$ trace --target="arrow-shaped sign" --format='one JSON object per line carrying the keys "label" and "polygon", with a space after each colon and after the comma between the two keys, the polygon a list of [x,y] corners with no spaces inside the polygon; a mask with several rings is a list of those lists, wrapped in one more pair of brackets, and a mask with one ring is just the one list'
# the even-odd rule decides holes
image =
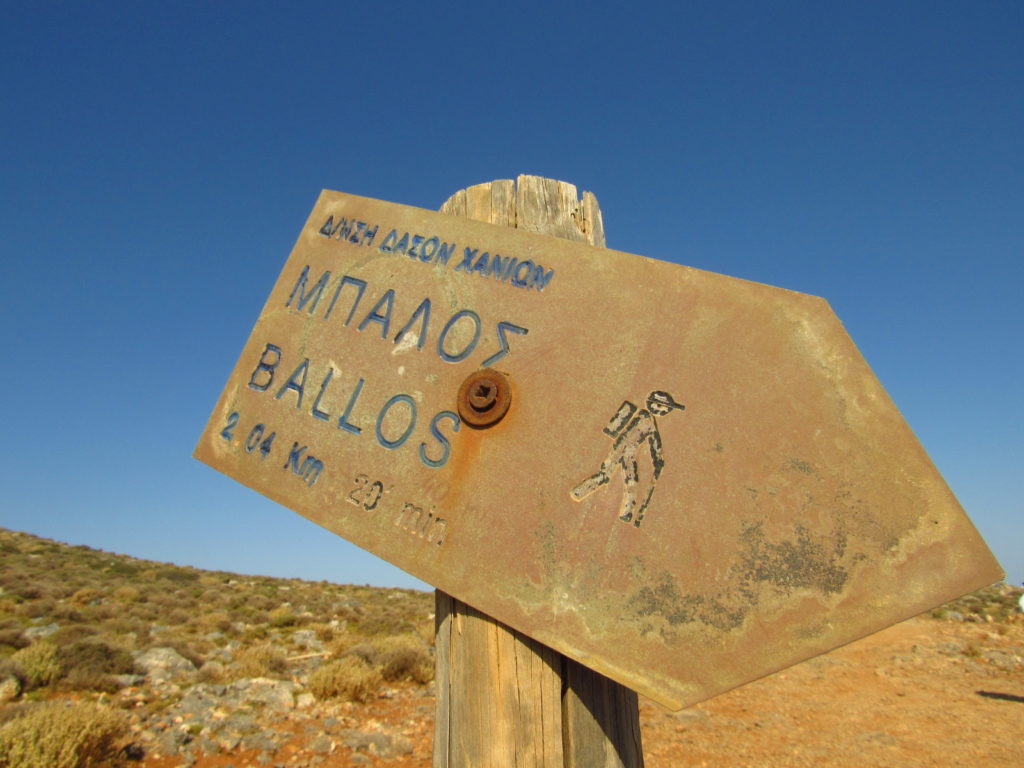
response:
{"label": "arrow-shaped sign", "polygon": [[1002,578],[1002,571],[824,299],[642,257],[327,190],[321,195],[238,360],[195,452],[199,459],[416,576],[609,677],[672,707],[684,706],[845,643]]}

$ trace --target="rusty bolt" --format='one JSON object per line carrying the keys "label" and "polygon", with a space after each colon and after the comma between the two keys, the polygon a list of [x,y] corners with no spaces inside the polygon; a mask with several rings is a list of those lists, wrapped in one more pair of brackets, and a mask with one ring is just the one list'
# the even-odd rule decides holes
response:
{"label": "rusty bolt", "polygon": [[511,401],[511,390],[507,377],[503,374],[492,369],[483,369],[472,374],[461,384],[458,395],[458,411],[462,420],[470,426],[481,428],[490,426],[501,420],[507,412]]}
{"label": "rusty bolt", "polygon": [[469,388],[468,401],[471,407],[478,412],[483,412],[489,410],[495,406],[497,402],[499,383],[490,377],[478,377]]}

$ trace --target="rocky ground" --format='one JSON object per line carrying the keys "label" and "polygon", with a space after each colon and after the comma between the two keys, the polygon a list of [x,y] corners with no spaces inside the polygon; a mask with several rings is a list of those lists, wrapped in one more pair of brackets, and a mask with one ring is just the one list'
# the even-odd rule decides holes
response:
{"label": "rocky ground", "polygon": [[[68,711],[46,709],[54,701],[68,702],[79,713],[98,703],[119,722],[109,732],[126,764],[150,768],[194,768],[391,766],[397,768],[427,767],[431,762],[434,705],[430,658],[431,594],[242,576],[157,564],[0,530],[0,768],[8,768],[2,755],[18,723],[37,722],[31,738],[54,730],[48,717]],[[641,725],[647,768],[702,766],[868,768],[887,766],[1024,767],[1024,619],[1016,606],[1020,590],[1000,585],[679,713],[641,699]],[[37,768],[33,759],[10,765]]]}
{"label": "rocky ground", "polygon": [[[984,766],[988,768],[1018,768],[1024,764],[1024,740],[1020,728],[1024,711],[1024,620],[999,624],[918,618],[681,712],[671,712],[650,701],[641,700],[641,719],[647,768],[694,766],[786,768],[801,766],[828,766],[834,768]],[[430,688],[408,685],[386,688],[367,704],[315,702],[284,681],[250,680],[227,686],[193,685],[181,690],[178,704],[151,711],[142,705],[133,728],[147,755],[141,764],[148,768],[273,766],[337,768],[370,765],[425,768],[431,761],[433,699]],[[144,687],[123,689],[120,696],[145,698]],[[159,697],[162,683],[148,689]]]}

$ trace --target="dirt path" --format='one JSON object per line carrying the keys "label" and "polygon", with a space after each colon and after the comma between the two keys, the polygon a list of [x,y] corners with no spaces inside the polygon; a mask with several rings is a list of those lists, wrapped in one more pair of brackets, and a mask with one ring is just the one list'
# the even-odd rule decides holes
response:
{"label": "dirt path", "polygon": [[[732,768],[862,768],[980,766],[987,768],[1020,768],[1024,761],[1024,622],[1001,625],[913,619],[829,654],[675,714],[647,700],[640,701],[646,768]],[[274,766],[332,768],[377,765],[399,768],[430,767],[433,701],[419,688],[401,688],[366,706],[339,705],[300,715],[276,727],[295,734],[270,760],[253,752],[197,758],[195,768]],[[409,754],[380,757],[371,749],[354,751],[340,742],[329,751],[309,748],[314,734],[338,732],[339,727],[398,734],[413,748]],[[178,768],[183,760],[144,760],[145,768]]]}
{"label": "dirt path", "polygon": [[724,766],[866,768],[877,766],[977,766],[1015,768],[1024,765],[1024,623],[999,627],[914,619],[828,654],[676,714],[647,701],[641,710],[647,768],[677,768],[681,766]]}

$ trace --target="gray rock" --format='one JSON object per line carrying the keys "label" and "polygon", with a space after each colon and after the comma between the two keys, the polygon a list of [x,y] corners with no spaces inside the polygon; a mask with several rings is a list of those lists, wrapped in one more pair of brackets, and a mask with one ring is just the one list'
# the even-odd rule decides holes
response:
{"label": "gray rock", "polygon": [[289,681],[274,680],[267,678],[251,678],[237,681],[230,686],[229,698],[237,697],[244,703],[258,703],[271,708],[282,710],[292,709],[295,705],[294,694],[295,684]]}
{"label": "gray rock", "polygon": [[230,717],[223,721],[222,725],[222,729],[226,731],[241,734],[247,733],[254,730],[258,727],[255,719],[252,715],[243,713],[233,713]]}
{"label": "gray rock", "polygon": [[291,640],[293,643],[306,648],[317,650],[323,648],[323,644],[317,636],[315,630],[298,630],[292,633]]}
{"label": "gray rock", "polygon": [[326,735],[322,734],[315,737],[307,743],[307,748],[314,752],[326,754],[332,753],[336,747],[335,742]]}
{"label": "gray rock", "polygon": [[241,741],[241,745],[243,749],[255,749],[273,752],[277,750],[277,745],[274,739],[277,737],[277,733],[270,728],[264,731],[250,734],[243,737]]}
{"label": "gray rock", "polygon": [[189,716],[198,720],[202,720],[208,717],[214,709],[218,707],[225,690],[225,686],[206,684],[198,684],[187,689],[184,695],[171,712],[172,716],[177,715]]}
{"label": "gray rock", "polygon": [[191,737],[187,730],[175,728],[163,732],[156,737],[156,741],[159,751],[165,755],[172,756],[179,752],[191,741]]}
{"label": "gray rock", "polygon": [[225,752],[231,752],[240,746],[241,742],[241,736],[234,734],[224,734],[217,737],[216,742],[220,749]]}
{"label": "gray rock", "polygon": [[182,656],[172,648],[158,647],[134,654],[136,663],[146,671],[146,677],[152,681],[168,681],[186,675],[194,673],[196,668],[192,662]]}
{"label": "gray rock", "polygon": [[144,675],[126,674],[118,674],[116,675],[112,675],[112,677],[119,687],[128,687],[141,685],[146,679]]}
{"label": "gray rock", "polygon": [[56,633],[60,629],[59,625],[55,623],[51,623],[46,625],[31,627],[23,631],[23,635],[28,639],[33,640],[50,636]]}
{"label": "gray rock", "polygon": [[344,744],[354,751],[365,751],[378,756],[387,758],[410,754],[413,750],[412,743],[398,735],[386,733],[366,733],[349,729],[341,731],[339,735],[342,739]]}
{"label": "gray rock", "polygon": [[209,652],[208,657],[211,661],[215,661],[223,663],[229,662],[235,657],[232,651],[226,648],[218,648]]}
{"label": "gray rock", "polygon": [[221,748],[219,743],[209,737],[204,732],[195,742],[196,747],[205,754],[210,755],[215,755],[219,753]]}

